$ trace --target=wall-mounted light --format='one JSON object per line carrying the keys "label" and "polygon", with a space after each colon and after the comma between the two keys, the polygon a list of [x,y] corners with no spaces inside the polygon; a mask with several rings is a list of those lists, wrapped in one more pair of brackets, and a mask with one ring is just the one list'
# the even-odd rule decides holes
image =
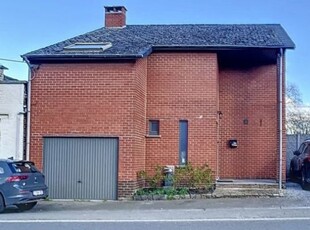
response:
{"label": "wall-mounted light", "polygon": [[235,139],[231,139],[231,141],[230,139],[228,143],[230,148],[237,148],[238,146],[238,141]]}
{"label": "wall-mounted light", "polygon": [[244,125],[248,125],[249,121],[248,122],[248,118],[244,118],[243,123]]}
{"label": "wall-mounted light", "polygon": [[219,119],[222,119],[223,115],[223,113],[221,111],[217,111],[217,112]]}

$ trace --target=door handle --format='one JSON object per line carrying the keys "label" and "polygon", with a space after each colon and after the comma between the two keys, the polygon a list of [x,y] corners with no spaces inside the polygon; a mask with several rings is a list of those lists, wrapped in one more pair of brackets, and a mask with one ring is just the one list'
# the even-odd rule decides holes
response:
{"label": "door handle", "polygon": [[77,183],[82,183],[82,181],[80,180],[78,180]]}

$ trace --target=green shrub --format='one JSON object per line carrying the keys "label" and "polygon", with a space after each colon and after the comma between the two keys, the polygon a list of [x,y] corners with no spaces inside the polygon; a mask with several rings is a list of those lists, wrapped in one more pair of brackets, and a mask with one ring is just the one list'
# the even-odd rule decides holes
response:
{"label": "green shrub", "polygon": [[152,188],[157,188],[162,186],[163,181],[165,177],[165,176],[163,173],[163,167],[159,166],[156,166],[155,170],[155,174],[152,176],[148,175],[144,170],[138,172],[137,174],[138,180],[144,180],[146,187],[147,185]]}
{"label": "green shrub", "polygon": [[[188,165],[176,167],[173,175],[168,177],[169,180],[172,180],[174,189],[180,189],[184,188],[208,190],[212,188],[214,184],[213,177],[213,172],[207,164],[200,166],[194,167],[189,163]],[[137,174],[138,181],[142,181],[144,182],[142,187],[148,187],[154,189],[162,187],[164,179],[167,179],[163,172],[163,166],[156,166],[155,172],[152,176],[148,175],[145,171],[139,171]]]}
{"label": "green shrub", "polygon": [[178,188],[183,187],[201,189],[210,189],[213,185],[213,173],[209,166],[206,164],[202,166],[198,167],[194,167],[189,163],[190,164],[181,167],[177,167],[175,170],[174,177],[173,175],[174,183],[174,187]]}
{"label": "green shrub", "polygon": [[135,195],[140,195],[141,196],[142,195],[146,195],[147,192],[143,189],[138,189],[135,193]]}
{"label": "green shrub", "polygon": [[182,197],[185,197],[185,195],[189,194],[189,190],[186,188],[176,189],[172,187],[170,188],[148,188],[138,189],[135,193],[134,195],[141,195],[139,196],[146,195],[167,195],[167,199],[171,199],[176,195],[178,195]]}

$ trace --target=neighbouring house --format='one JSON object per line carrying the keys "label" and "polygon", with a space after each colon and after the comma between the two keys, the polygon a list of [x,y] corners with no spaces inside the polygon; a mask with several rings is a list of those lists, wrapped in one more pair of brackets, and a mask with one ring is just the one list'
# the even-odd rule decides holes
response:
{"label": "neighbouring house", "polygon": [[[126,25],[126,8],[122,6],[105,7],[105,26],[96,30],[23,55],[32,69],[31,82],[31,119],[30,158],[44,171],[52,198],[91,199],[114,199],[130,195],[137,187],[137,172],[141,170],[151,171],[158,165],[183,165],[189,162],[195,165],[208,164],[214,171],[216,179],[264,179],[285,180],[285,129],[283,125],[285,118],[284,88],[285,82],[285,49],[294,49],[295,45],[281,26],[276,24],[216,25],[199,24],[195,25]],[[279,163],[282,158],[283,167]],[[279,173],[280,168],[284,175]]]}
{"label": "neighbouring house", "polygon": [[0,65],[0,159],[6,159],[11,157],[22,160],[25,156],[25,152],[26,118],[25,112],[26,110],[26,81],[22,81],[9,77],[4,74],[4,70],[8,69],[2,65]]}

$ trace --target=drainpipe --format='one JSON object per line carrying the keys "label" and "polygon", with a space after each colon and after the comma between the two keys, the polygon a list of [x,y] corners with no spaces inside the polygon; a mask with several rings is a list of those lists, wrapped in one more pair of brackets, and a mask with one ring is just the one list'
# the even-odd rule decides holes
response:
{"label": "drainpipe", "polygon": [[282,144],[283,138],[282,134],[283,128],[283,123],[282,118],[283,114],[283,97],[282,93],[283,85],[283,50],[282,47],[279,51],[278,56],[278,77],[279,97],[279,106],[278,110],[279,120],[279,190],[282,190],[282,171],[283,165],[282,158],[283,160],[282,151],[283,147]]}
{"label": "drainpipe", "polygon": [[27,99],[27,126],[26,143],[26,160],[29,160],[30,156],[30,125],[31,107],[31,89],[32,71],[32,67],[30,63],[27,58],[24,58],[24,59],[28,66],[28,76]]}

